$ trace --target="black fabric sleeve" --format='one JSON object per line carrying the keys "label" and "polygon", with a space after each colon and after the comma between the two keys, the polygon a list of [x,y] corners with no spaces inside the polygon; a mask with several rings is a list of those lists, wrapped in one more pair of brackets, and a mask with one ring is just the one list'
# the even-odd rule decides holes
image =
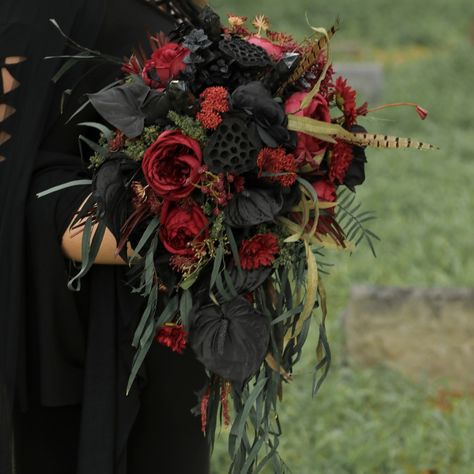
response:
{"label": "black fabric sleeve", "polygon": [[[14,77],[19,87],[5,95],[3,80],[0,103],[9,105],[8,117],[4,116],[0,126],[2,136],[0,170],[0,386],[0,472],[7,474],[13,472],[12,416],[17,381],[24,379],[22,352],[25,348],[25,312],[27,279],[30,269],[25,257],[24,222],[26,199],[35,159],[51,103],[53,88],[51,80],[58,67],[58,60],[45,61],[44,56],[56,56],[64,53],[64,40],[50,23],[48,18],[55,18],[67,34],[74,35],[74,29],[89,2],[85,0],[66,2],[62,0],[1,0],[0,5],[0,67]],[[97,14],[91,18],[82,36],[94,38],[101,21],[101,2],[95,2]],[[23,58],[17,65],[6,65],[11,58]]]}

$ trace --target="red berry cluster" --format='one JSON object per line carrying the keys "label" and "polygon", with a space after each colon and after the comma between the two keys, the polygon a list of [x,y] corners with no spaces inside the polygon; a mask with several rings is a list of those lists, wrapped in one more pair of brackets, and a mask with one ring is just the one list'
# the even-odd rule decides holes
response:
{"label": "red berry cluster", "polygon": [[228,91],[223,87],[209,87],[202,92],[200,96],[201,102],[201,111],[197,113],[197,118],[205,128],[213,130],[217,128],[222,121],[221,114],[229,111]]}
{"label": "red berry cluster", "polygon": [[282,186],[287,187],[291,186],[296,180],[297,164],[295,158],[292,154],[287,154],[285,150],[281,148],[263,148],[260,152],[257,158],[257,164],[260,176],[264,172],[275,174],[275,176],[268,176],[269,181],[278,183]]}

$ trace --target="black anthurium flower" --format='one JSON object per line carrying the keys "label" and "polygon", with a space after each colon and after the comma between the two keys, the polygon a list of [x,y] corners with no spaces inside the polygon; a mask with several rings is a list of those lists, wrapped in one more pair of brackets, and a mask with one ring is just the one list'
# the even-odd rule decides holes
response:
{"label": "black anthurium flower", "polygon": [[267,146],[274,148],[280,146],[290,146],[292,141],[292,137],[287,127],[288,123],[288,118],[282,105],[272,98],[270,91],[260,82],[254,81],[246,85],[238,87],[233,93],[231,97],[233,107],[243,111],[252,116],[257,126],[258,133],[263,143]]}
{"label": "black anthurium flower", "polygon": [[280,188],[272,188],[268,189],[260,188],[247,188],[241,192],[234,195],[228,204],[225,209],[225,222],[232,227],[243,228],[274,221],[275,217],[280,213],[284,203],[284,199]]}
{"label": "black anthurium flower", "polygon": [[[355,186],[362,184],[365,180],[365,164],[367,161],[365,153],[365,148],[356,146],[353,146],[353,158],[350,164],[343,181],[343,184],[347,186],[351,191],[355,192]],[[354,125],[350,131],[356,133],[363,133],[367,131],[364,127],[358,125]]]}
{"label": "black anthurium flower", "polygon": [[198,359],[208,370],[230,381],[242,384],[256,373],[263,361],[268,350],[270,335],[270,327],[268,319],[262,314],[256,311],[250,303],[243,297],[239,296],[228,302],[221,305],[210,303],[194,308],[191,317],[190,344]]}
{"label": "black anthurium flower", "polygon": [[134,174],[138,172],[140,168],[139,163],[131,159],[124,153],[112,153],[98,169],[94,176],[92,186],[92,197],[97,206],[97,215],[98,219],[105,219],[106,224],[117,240],[120,241],[120,230],[129,215],[129,195],[127,186]]}

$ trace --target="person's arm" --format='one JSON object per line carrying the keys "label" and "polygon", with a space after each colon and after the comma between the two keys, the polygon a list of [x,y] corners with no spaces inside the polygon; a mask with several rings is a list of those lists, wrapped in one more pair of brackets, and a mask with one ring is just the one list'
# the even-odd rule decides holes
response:
{"label": "person's arm", "polygon": [[[98,254],[95,260],[95,264],[120,265],[127,264],[121,257],[116,255],[117,242],[114,236],[110,230],[106,229]],[[69,226],[63,235],[62,240],[62,248],[64,255],[72,260],[80,262],[82,259],[82,231],[71,229]],[[130,246],[128,246],[128,252],[130,256],[132,251]],[[92,235],[94,234],[96,227],[94,225]],[[87,201],[87,197],[83,204]]]}

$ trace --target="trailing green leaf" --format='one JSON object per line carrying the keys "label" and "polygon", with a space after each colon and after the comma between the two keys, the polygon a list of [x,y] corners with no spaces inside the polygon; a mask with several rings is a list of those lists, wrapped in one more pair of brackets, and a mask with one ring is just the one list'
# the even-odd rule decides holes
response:
{"label": "trailing green leaf", "polygon": [[351,193],[344,188],[339,194],[338,199],[338,209],[337,214],[338,222],[345,234],[348,240],[352,242],[357,246],[362,240],[366,241],[375,258],[376,254],[374,240],[380,240],[378,236],[366,227],[366,223],[374,220],[376,217],[374,213],[369,211],[359,212],[361,204],[355,202],[355,194]]}

